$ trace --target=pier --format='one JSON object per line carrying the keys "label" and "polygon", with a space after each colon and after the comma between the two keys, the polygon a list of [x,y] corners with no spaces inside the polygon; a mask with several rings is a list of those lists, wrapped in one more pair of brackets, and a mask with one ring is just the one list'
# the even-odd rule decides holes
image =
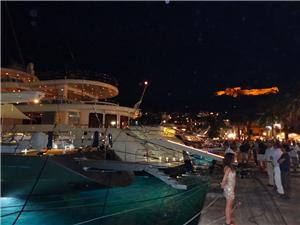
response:
{"label": "pier", "polygon": [[[267,174],[255,171],[252,177],[242,179],[237,177],[236,188],[236,196],[233,214],[234,224],[239,225],[293,225],[300,224],[300,216],[299,212],[300,206],[300,197],[299,193],[300,189],[300,171],[298,168],[298,173],[291,172],[291,198],[287,200],[280,198],[278,194],[274,191],[272,187],[267,186]],[[211,187],[206,199],[198,225],[221,225],[225,223],[224,211],[225,207],[225,199],[222,190],[219,185],[223,175],[221,171],[217,175],[211,178]]]}

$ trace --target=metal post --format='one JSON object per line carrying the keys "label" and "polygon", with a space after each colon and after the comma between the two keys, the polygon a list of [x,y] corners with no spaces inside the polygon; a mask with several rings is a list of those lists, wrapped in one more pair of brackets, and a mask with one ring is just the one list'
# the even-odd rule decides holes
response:
{"label": "metal post", "polygon": [[126,157],[127,153],[126,142],[125,145],[125,158],[124,156],[125,160],[126,162]]}
{"label": "metal post", "polygon": [[147,158],[147,162],[149,162],[149,152],[148,148],[146,148],[147,150],[147,157],[146,155]]}

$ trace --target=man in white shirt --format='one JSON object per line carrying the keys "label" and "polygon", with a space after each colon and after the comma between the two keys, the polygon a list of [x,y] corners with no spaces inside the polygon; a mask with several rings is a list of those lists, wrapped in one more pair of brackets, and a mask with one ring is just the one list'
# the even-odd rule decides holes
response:
{"label": "man in white shirt", "polygon": [[272,155],[274,151],[273,143],[272,142],[268,142],[270,143],[267,143],[267,148],[265,152],[265,159],[267,163],[267,171],[269,179],[268,184],[268,186],[272,186],[273,188],[274,184],[274,169],[272,163]]}
{"label": "man in white shirt", "polygon": [[299,160],[300,158],[300,151],[299,142],[298,144],[295,140],[294,144],[294,148],[298,155]]}
{"label": "man in white shirt", "polygon": [[272,156],[272,162],[274,169],[274,177],[275,183],[277,190],[277,191],[280,195],[284,195],[284,192],[281,179],[281,173],[279,165],[278,160],[281,156],[282,155],[281,144],[280,142],[276,142],[274,145],[274,149],[271,158]]}

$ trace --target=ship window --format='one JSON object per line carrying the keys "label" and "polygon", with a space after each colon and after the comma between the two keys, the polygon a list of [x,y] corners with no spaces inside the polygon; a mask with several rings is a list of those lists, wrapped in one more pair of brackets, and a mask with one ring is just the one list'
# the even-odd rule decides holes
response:
{"label": "ship window", "polygon": [[117,126],[117,115],[110,114],[106,114],[105,117],[105,128],[112,127],[116,128]]}
{"label": "ship window", "polygon": [[80,113],[78,112],[69,112],[69,125],[71,125],[75,126],[79,125],[80,121]]}
{"label": "ship window", "polygon": [[41,124],[42,120],[42,116],[44,116],[40,113],[32,112],[28,113],[30,112],[26,113],[28,112],[24,113],[24,114],[30,118],[30,120],[23,120],[23,124]]}
{"label": "ship window", "polygon": [[90,113],[89,116],[89,128],[102,128],[103,126],[102,122],[103,120],[103,114],[99,113]]}
{"label": "ship window", "polygon": [[128,127],[128,117],[126,116],[120,116],[120,128],[124,129]]}
{"label": "ship window", "polygon": [[56,112],[52,112],[54,111],[50,112],[43,112],[42,119],[41,123],[44,124],[54,124],[55,122],[55,120]]}

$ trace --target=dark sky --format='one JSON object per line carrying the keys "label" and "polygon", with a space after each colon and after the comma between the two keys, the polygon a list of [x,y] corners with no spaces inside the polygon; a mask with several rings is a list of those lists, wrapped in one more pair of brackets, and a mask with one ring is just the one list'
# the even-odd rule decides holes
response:
{"label": "dark sky", "polygon": [[[122,105],[132,106],[138,99],[142,91],[141,82],[146,79],[151,83],[141,106],[147,110],[173,110],[177,111],[192,110],[224,110],[231,107],[255,104],[262,97],[233,99],[213,96],[216,90],[228,87],[257,88],[276,85],[284,91],[287,85],[295,81],[300,73],[300,2],[172,2],[168,4],[164,2],[58,2],[13,2],[5,3],[1,1],[1,42],[2,66],[21,61],[14,38],[12,28],[14,28],[25,63],[34,62],[37,71],[74,69],[89,70],[111,74],[119,81],[120,95],[118,99]],[[8,18],[8,11],[11,16],[12,27]]]}

